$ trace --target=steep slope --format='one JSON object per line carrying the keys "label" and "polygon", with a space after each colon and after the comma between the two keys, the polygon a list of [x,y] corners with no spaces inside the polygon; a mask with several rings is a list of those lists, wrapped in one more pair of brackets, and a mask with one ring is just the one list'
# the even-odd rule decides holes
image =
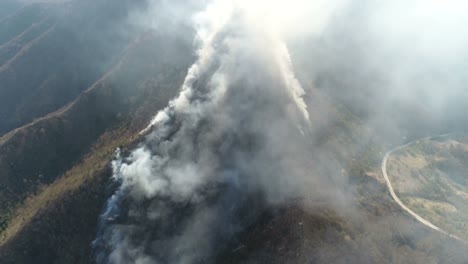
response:
{"label": "steep slope", "polygon": [[[345,208],[322,201],[302,199],[268,209],[259,216],[256,222],[249,226],[241,236],[233,239],[227,248],[218,255],[217,263],[446,263],[464,263],[467,257],[465,246],[460,242],[432,231],[405,214],[392,199],[385,186],[383,176],[379,170],[384,146],[377,141],[378,137],[354,114],[319,90],[309,88],[308,104],[310,109],[312,124],[318,136],[314,145],[317,152],[315,158],[329,164],[334,158],[340,164],[344,164],[342,173],[348,177],[346,182],[335,181],[337,185],[344,184],[343,194],[334,194],[337,201],[346,197],[350,199],[343,203]],[[311,192],[318,191],[311,186]],[[321,171],[331,175],[331,171]],[[302,83],[308,83],[305,78]]]}
{"label": "steep slope", "polygon": [[[40,243],[42,236],[35,231],[48,229],[32,229],[33,232],[15,236],[23,230],[29,230],[28,225],[35,214],[29,212],[39,212],[46,204],[62,203],[62,196],[67,194],[76,199],[71,193],[75,190],[82,190],[82,185],[97,181],[107,181],[107,178],[99,178],[103,173],[116,147],[131,142],[132,135],[137,135],[150,119],[153,113],[167,104],[168,100],[176,94],[191,58],[190,49],[180,40],[148,33],[128,48],[120,62],[109,72],[71,104],[61,110],[14,131],[1,139],[0,147],[2,154],[0,161],[3,214],[10,212],[9,224],[3,236],[2,244],[8,243],[0,250],[4,260],[13,259],[16,263],[17,254],[29,248],[28,253],[24,257],[36,257],[37,248],[29,243]],[[23,204],[29,209],[13,209],[28,196],[34,193],[40,196],[51,192],[52,196],[44,195],[50,203],[29,206],[30,202],[38,200],[33,198]],[[88,210],[94,206],[96,212],[87,220],[96,222],[97,214],[102,206],[102,202],[96,201],[79,205],[79,210]],[[65,213],[53,218],[72,224],[76,219],[70,219]],[[47,262],[49,252],[44,252],[43,261]],[[65,175],[65,179],[52,183],[61,175]],[[48,243],[48,251],[57,249]],[[62,245],[63,241],[51,241],[51,244],[58,243]],[[28,217],[22,217],[24,211],[28,211]],[[105,194],[104,188],[99,190],[101,195]],[[52,224],[49,228],[60,228]],[[4,257],[11,253],[14,257]],[[57,231],[58,236],[64,235]],[[30,241],[24,246],[24,241]],[[83,158],[84,162],[78,163]],[[85,170],[92,167],[91,171]]]}
{"label": "steep slope", "polygon": [[[348,165],[344,168],[349,177],[347,188],[354,200],[348,209],[335,210],[325,204],[321,206],[319,201],[294,201],[259,212],[258,219],[238,237],[232,239],[225,250],[218,254],[219,263],[303,263],[310,261],[318,263],[401,263],[432,263],[443,262],[450,258],[450,263],[462,263],[467,256],[458,254],[463,251],[463,246],[433,233],[404,215],[387,193],[379,172],[379,147],[372,143],[362,144],[362,133],[371,133],[351,114],[343,108],[334,105],[319,91],[312,89],[309,101],[311,117],[317,133],[323,135],[315,142],[315,147],[325,152],[324,157],[335,158]],[[169,73],[161,73],[162,80],[150,75],[159,72],[154,68],[146,73],[132,70],[136,64],[149,66],[151,62],[140,64],[142,59],[148,56],[148,49],[154,50],[152,46],[160,42],[159,38],[143,38],[140,43],[128,51],[127,56],[137,56],[122,63],[120,67],[105,77],[82,97],[93,93],[110,95],[117,91],[139,93],[132,98],[138,102],[146,102],[146,104],[129,106],[129,112],[116,112],[124,115],[112,129],[107,129],[95,142],[83,159],[52,183],[44,186],[13,213],[13,219],[3,235],[0,257],[4,263],[59,263],[92,263],[90,242],[94,239],[98,216],[103,204],[112,191],[112,186],[109,181],[110,171],[108,165],[116,146],[129,146],[138,142],[138,132],[158,108],[164,107],[168,99],[176,93],[173,86],[174,80]],[[122,75],[137,77],[132,79],[142,85],[135,85],[136,90],[117,85]],[[178,79],[179,85],[184,75],[183,68],[174,67],[174,73],[179,69]],[[161,97],[160,90],[166,86],[171,95]],[[55,117],[63,118],[74,106]],[[107,96],[98,99],[106,101]],[[328,118],[323,118],[325,112]],[[43,121],[55,118],[49,117]]]}
{"label": "steep slope", "polygon": [[38,41],[40,41],[40,36],[46,33],[54,24],[52,19],[45,19],[33,24],[27,29],[4,44],[0,46],[0,65],[4,65],[13,62],[16,56],[20,56],[25,52],[33,45]]}
{"label": "steep slope", "polygon": [[[20,34],[26,30],[32,25],[44,19],[51,10],[56,6],[45,3],[33,3],[35,4],[26,5],[14,12],[8,11],[8,6],[5,11],[8,12],[9,15],[0,21],[0,45],[3,45],[11,39]],[[19,5],[17,1],[17,5]]]}
{"label": "steep slope", "polygon": [[[74,17],[70,12],[48,17],[27,28],[0,47],[0,60],[4,57],[4,73],[0,71],[0,84],[8,81],[25,89],[18,92],[21,96],[12,96],[17,90],[6,86],[5,101],[16,100],[13,109],[6,109],[7,117],[13,120],[4,131],[20,126],[0,138],[0,263],[93,263],[92,241],[95,237],[101,210],[116,186],[109,178],[112,174],[109,164],[119,146],[124,156],[141,141],[139,133],[157,111],[166,106],[169,100],[177,94],[187,70],[193,59],[190,29],[181,29],[187,39],[147,32],[124,49],[125,43],[134,37],[133,33],[122,41],[119,34],[106,31],[106,23],[114,23],[112,14],[126,13],[125,0],[121,6],[107,0],[93,1],[76,1],[77,8],[94,11],[85,17]],[[385,149],[400,137],[383,140],[367,121],[367,113],[359,110],[372,102],[358,100],[362,105],[351,104],[340,93],[351,82],[348,92],[360,95],[360,90],[350,76],[326,76],[317,83],[309,68],[302,66],[298,72],[308,93],[306,97],[313,135],[305,145],[313,149],[309,174],[327,177],[339,192],[326,193],[326,187],[310,184],[311,197],[279,203],[252,213],[257,217],[237,235],[221,246],[216,258],[218,263],[464,263],[468,257],[463,245],[432,232],[409,217],[393,202],[385,187],[379,165]],[[30,86],[18,79],[29,75],[22,69],[39,70],[38,76],[32,76]],[[315,192],[324,192],[328,199],[316,199]],[[104,17],[100,19],[101,6],[110,8]],[[49,61],[51,68],[43,69],[43,61]],[[71,15],[65,24],[60,15]],[[394,115],[407,111],[399,109]]]}
{"label": "steep slope", "polygon": [[[101,0],[91,6],[89,1],[81,1],[68,4],[57,4],[39,3],[26,6],[14,15],[0,23],[0,39],[2,44],[0,51],[0,134],[21,126],[57,109],[72,101],[79,94],[99,79],[104,73],[110,69],[123,50],[136,36],[137,32],[131,29],[126,19],[128,14],[132,9],[127,7],[128,1],[123,0],[113,3],[115,9],[110,9],[103,5],[109,0]],[[99,16],[94,15],[99,12]]]}

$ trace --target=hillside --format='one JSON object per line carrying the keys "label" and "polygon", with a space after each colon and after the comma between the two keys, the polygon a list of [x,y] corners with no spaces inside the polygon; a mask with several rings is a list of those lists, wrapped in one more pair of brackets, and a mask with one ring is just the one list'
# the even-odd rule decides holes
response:
{"label": "hillside", "polygon": [[[380,69],[365,59],[374,55],[358,31],[349,29],[359,23],[345,15],[346,25],[330,23],[319,37],[300,36],[300,41],[288,43],[262,27],[269,28],[268,17],[256,16],[271,7],[239,1],[240,9],[233,9],[232,21],[224,21],[226,5],[193,15],[200,1],[89,0],[22,2],[0,0],[0,264],[106,264],[139,263],[172,263],[164,252],[169,251],[188,257],[187,263],[466,263],[468,253],[466,244],[434,231],[415,220],[394,201],[387,188],[381,168],[386,151],[413,139],[447,130],[456,131],[466,129],[463,117],[464,97],[459,97],[453,105],[440,106],[440,115],[421,101],[409,99],[390,89]],[[410,208],[444,228],[468,239],[467,175],[468,137],[459,136],[426,138],[393,153],[388,160],[388,173],[398,194]],[[160,110],[159,122],[141,134]],[[208,255],[197,254],[208,246]],[[214,180],[205,182],[207,175],[214,175]],[[105,225],[112,231],[103,236]],[[106,259],[113,246],[118,249]]]}
{"label": "hillside", "polygon": [[[278,263],[300,263],[312,259],[320,263],[326,262],[343,263],[349,262],[372,263],[379,262],[384,263],[405,262],[409,257],[417,263],[438,262],[460,250],[461,245],[433,233],[403,215],[401,211],[386,192],[385,186],[379,180],[378,161],[357,162],[347,158],[349,165],[345,170],[351,172],[349,182],[350,194],[354,199],[351,217],[344,211],[329,210],[326,205],[320,206],[320,201],[293,201],[278,208],[270,208],[260,214],[258,218],[245,232],[231,242],[224,251],[220,252],[218,258],[222,263],[257,263],[261,262]],[[112,190],[109,184],[110,173],[108,164],[117,146],[131,146],[137,142],[139,129],[143,128],[146,121],[141,111],[146,112],[147,119],[151,116],[147,109],[141,107],[139,112],[131,116],[139,118],[122,123],[102,134],[80,161],[51,184],[45,184],[14,211],[9,225],[3,234],[0,256],[6,263],[50,263],[47,261],[54,258],[55,263],[90,263],[92,254],[89,246],[95,235],[97,219],[106,198]],[[337,147],[344,142],[352,149],[356,150],[343,155],[343,160],[347,155],[360,156],[371,149],[367,148],[360,149],[351,147],[353,142],[323,131],[322,148],[343,150]],[[329,131],[335,131],[335,126],[347,127],[345,120],[337,118],[333,125],[321,127]],[[454,257],[454,263],[460,263],[465,256]],[[336,158],[338,153],[331,152]]]}
{"label": "hillside", "polygon": [[395,185],[395,189],[408,207],[446,231],[467,240],[468,231],[465,223],[468,218],[466,205],[468,197],[467,188],[467,181],[468,169],[466,165],[468,150],[466,136],[450,136],[445,137],[422,140],[394,154],[389,161],[389,174]]}
{"label": "hillside", "polygon": [[[60,108],[74,100],[79,94],[88,88],[94,83],[114,65],[125,48],[140,33],[131,31],[125,21],[127,9],[119,12],[117,6],[125,6],[126,1],[120,1],[116,6],[116,10],[106,10],[96,19],[91,12],[83,12],[90,8],[88,1],[83,1],[78,4],[74,2],[71,6],[49,3],[40,3],[27,5],[13,15],[0,22],[0,135],[26,124]],[[119,32],[115,26],[121,27],[123,33]],[[75,10],[70,15],[68,10]],[[101,5],[106,2],[101,0]]]}
{"label": "hillside", "polygon": [[[11,240],[13,236],[10,232],[10,223],[21,224],[22,205],[28,207],[28,202],[22,202],[29,196],[52,192],[54,197],[46,197],[52,202],[62,202],[62,195],[69,195],[75,199],[71,192],[76,189],[81,190],[96,180],[107,182],[107,177],[99,178],[105,171],[114,150],[117,146],[131,143],[132,139],[146,124],[154,112],[163,107],[175,94],[174,84],[180,83],[185,73],[183,67],[191,57],[190,52],[181,57],[181,50],[188,50],[179,44],[174,43],[175,39],[162,38],[149,32],[128,47],[120,62],[108,73],[70,104],[58,111],[7,134],[1,140],[2,155],[0,160],[2,175],[2,195],[4,222],[5,231],[2,244]],[[97,209],[92,216],[95,220],[103,202],[96,201],[80,205],[87,209],[92,205]],[[54,181],[64,174],[67,180],[75,183],[71,185],[65,180]],[[101,183],[100,195],[104,195],[105,183]],[[168,56],[182,58],[179,60],[167,60]],[[36,212],[42,210],[44,204],[32,210]],[[160,52],[148,52],[156,47]],[[31,241],[27,235],[20,238]],[[13,235],[19,231],[14,227]],[[63,187],[54,187],[55,183]],[[28,246],[31,250],[35,250],[33,246]],[[148,97],[154,98],[147,102]],[[147,52],[153,55],[147,57]],[[33,218],[34,213],[27,218]],[[19,209],[14,209],[19,205]]]}

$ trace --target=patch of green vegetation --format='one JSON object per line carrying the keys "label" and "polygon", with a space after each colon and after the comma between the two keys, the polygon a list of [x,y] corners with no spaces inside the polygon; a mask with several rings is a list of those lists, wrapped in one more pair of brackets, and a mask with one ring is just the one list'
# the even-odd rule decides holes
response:
{"label": "patch of green vegetation", "polygon": [[6,228],[7,228],[9,223],[13,216],[12,215],[12,210],[10,206],[9,208],[5,209],[1,215],[0,213],[0,236]]}
{"label": "patch of green vegetation", "polygon": [[423,141],[418,141],[418,142],[412,145],[411,148],[411,149],[417,153],[424,153],[424,155],[433,155],[437,153],[437,149],[431,144],[427,144],[427,142]]}
{"label": "patch of green vegetation", "polygon": [[378,146],[372,144],[363,149],[363,151],[359,154],[361,154],[360,158],[353,161],[350,165],[348,171],[351,176],[358,177],[364,175],[368,172],[376,170],[380,164],[380,160],[381,152]]}
{"label": "patch of green vegetation", "polygon": [[423,175],[426,180],[421,187],[415,194],[417,196],[425,199],[437,201],[446,202],[451,193],[450,187],[440,178],[436,171],[433,167],[429,165],[429,168],[426,168],[421,171],[421,175]]}

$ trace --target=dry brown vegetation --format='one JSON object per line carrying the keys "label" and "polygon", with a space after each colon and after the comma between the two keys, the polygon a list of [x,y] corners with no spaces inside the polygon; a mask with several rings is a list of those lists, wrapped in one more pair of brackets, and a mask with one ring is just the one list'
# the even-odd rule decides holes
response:
{"label": "dry brown vegetation", "polygon": [[[128,148],[139,141],[138,133],[158,110],[166,106],[169,99],[175,96],[192,58],[187,42],[147,33],[131,44],[110,67],[93,78],[93,85],[83,85],[70,100],[38,112],[35,120],[0,137],[0,231],[0,263],[92,263],[91,243],[95,237],[100,213],[113,188],[109,178],[111,174],[109,164],[117,147]],[[390,199],[380,174],[380,164],[384,148],[378,144],[373,132],[351,111],[319,90],[308,87],[311,118],[315,139],[313,146],[343,164],[340,172],[346,180],[344,188],[347,196],[347,208],[341,208],[324,203],[299,200],[265,210],[240,236],[229,243],[224,251],[219,253],[218,263],[461,263],[467,260],[466,249],[462,245],[433,233],[410,218]],[[11,62],[4,67],[4,71],[21,69],[29,64],[28,55],[39,55],[48,43],[62,43],[55,38],[43,43],[53,32],[41,39],[37,39],[41,32],[52,25],[39,18],[40,23],[31,27],[21,27],[14,35],[20,35],[0,48],[0,59]],[[59,90],[69,82],[55,82],[48,78],[39,78],[33,82],[43,89],[34,100],[42,101],[49,94]],[[422,168],[426,164],[421,157],[410,157],[410,163]],[[71,75],[63,75],[67,81],[77,74],[73,70]],[[16,79],[14,72],[4,78]],[[15,124],[25,124],[30,116]],[[51,46],[47,50],[54,53],[56,46]]]}
{"label": "dry brown vegetation", "polygon": [[396,153],[388,162],[393,166],[389,173],[396,190],[402,197],[405,204],[414,211],[450,233],[466,238],[468,234],[468,225],[465,224],[468,219],[467,205],[468,199],[468,169],[466,165],[468,154],[468,145],[463,137],[457,136],[452,136],[444,139],[422,140]]}
{"label": "dry brown vegetation", "polygon": [[[0,144],[0,179],[2,211],[5,231],[1,234],[0,256],[3,263],[29,263],[34,259],[35,263],[49,263],[47,259],[57,259],[58,263],[72,263],[63,260],[69,258],[74,260],[81,259],[81,263],[87,263],[90,249],[89,245],[95,234],[98,215],[108,194],[105,190],[109,179],[108,165],[116,148],[130,144],[138,137],[138,133],[148,122],[154,113],[166,105],[169,99],[175,96],[185,74],[185,70],[191,59],[191,53],[179,56],[180,60],[168,61],[168,56],[174,56],[173,51],[189,50],[178,44],[174,44],[170,38],[162,42],[160,37],[149,32],[128,47],[121,60],[95,84],[67,106],[28,125],[17,129],[2,137]],[[148,52],[157,48],[162,52]],[[89,252],[83,256],[83,250]],[[74,250],[76,246],[82,250]]]}

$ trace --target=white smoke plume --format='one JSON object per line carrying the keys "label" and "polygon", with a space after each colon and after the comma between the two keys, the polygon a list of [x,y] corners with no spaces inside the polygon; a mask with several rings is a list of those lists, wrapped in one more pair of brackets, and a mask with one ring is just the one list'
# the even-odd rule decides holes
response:
{"label": "white smoke plume", "polygon": [[[367,0],[357,1],[349,1],[334,14],[319,38],[313,37],[306,41],[302,39],[303,47],[296,50],[291,48],[294,58],[301,68],[320,90],[328,90],[332,98],[338,98],[350,108],[370,126],[375,128],[384,140],[389,140],[395,134],[395,141],[401,140],[403,134],[431,135],[435,133],[453,132],[453,128],[447,128],[447,122],[458,123],[463,120],[468,93],[466,87],[466,65],[468,37],[467,31],[461,30],[459,26],[468,23],[466,13],[468,6],[467,1],[409,0],[379,1]],[[409,128],[415,132],[403,132]],[[437,128],[438,132],[428,131]]]}
{"label": "white smoke plume", "polygon": [[[148,23],[159,31],[170,32],[172,23],[188,23],[196,32],[196,61],[188,70],[186,79],[177,98],[170,102],[168,107],[157,114],[142,134],[145,138],[138,148],[117,158],[113,163],[114,177],[120,186],[106,206],[95,245],[97,263],[210,263],[229,241],[245,228],[264,207],[302,197],[325,200],[346,200],[337,183],[343,177],[342,169],[329,152],[314,148],[304,90],[296,78],[288,47],[289,42],[295,42],[294,58],[301,63],[301,72],[336,99],[340,99],[370,127],[375,128],[383,142],[401,140],[398,120],[416,115],[410,111],[398,111],[395,119],[388,113],[399,107],[394,101],[408,101],[411,106],[422,105],[432,120],[449,104],[447,89],[460,98],[464,98],[466,77],[451,70],[464,71],[466,53],[461,49],[467,42],[466,33],[457,29],[467,17],[463,15],[464,5],[461,1],[414,1],[278,0],[220,0],[204,1],[162,0],[153,2],[156,16],[134,18],[137,23]],[[194,15],[185,6],[186,1],[193,9],[203,9]],[[317,173],[318,167],[325,167],[326,172]],[[367,138],[359,138],[365,146]]]}
{"label": "white smoke plume", "polygon": [[[268,204],[280,203],[300,196],[305,191],[303,186],[314,186],[314,182],[327,180],[313,178],[309,152],[311,147],[306,139],[309,132],[309,115],[306,104],[303,99],[304,91],[295,76],[283,32],[275,29],[284,1],[213,1],[202,11],[193,16],[197,37],[196,42],[198,59],[190,68],[179,95],[167,108],[157,114],[149,126],[141,133],[147,136],[143,143],[126,158],[119,157],[113,164],[115,178],[120,184],[120,188],[110,200],[102,217],[102,227],[95,243],[98,263],[209,263],[224,244],[254,218],[259,209]],[[273,8],[264,10],[265,5]]]}

